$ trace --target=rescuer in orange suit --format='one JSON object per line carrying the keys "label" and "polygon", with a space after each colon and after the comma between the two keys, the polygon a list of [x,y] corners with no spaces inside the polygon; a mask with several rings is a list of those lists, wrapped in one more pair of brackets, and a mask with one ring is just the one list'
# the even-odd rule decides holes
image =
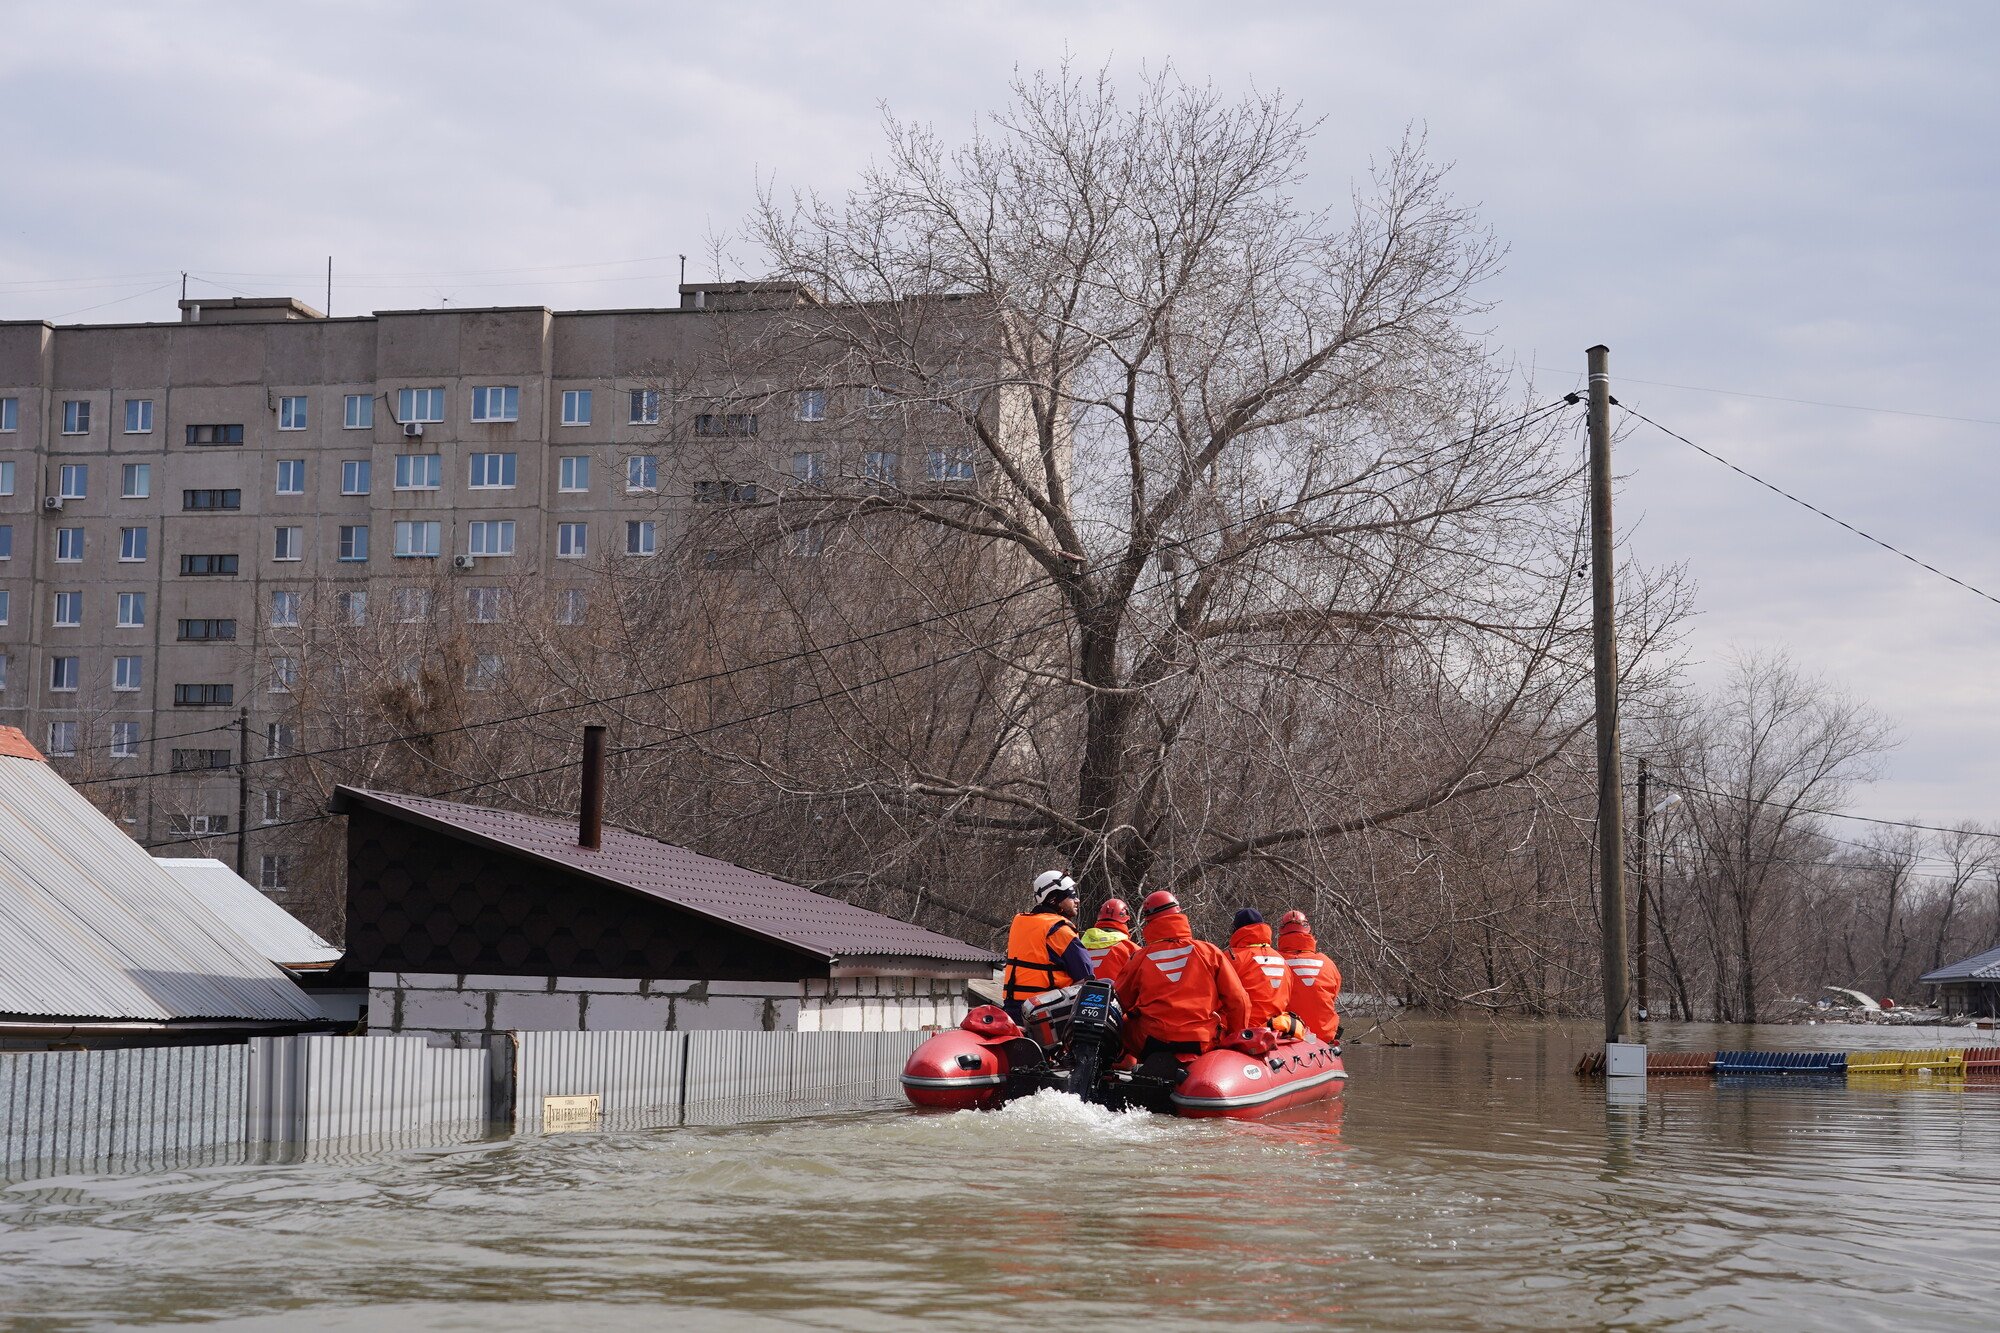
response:
{"label": "rescuer in orange suit", "polygon": [[1083,950],[1075,924],[1079,904],[1075,882],[1061,871],[1051,870],[1038,875],[1033,885],[1034,905],[1031,911],[1017,915],[1011,924],[1007,946],[1003,1009],[1018,1022],[1022,1017],[1024,1000],[1045,991],[1061,988],[1095,976],[1088,954]]}
{"label": "rescuer in orange suit", "polygon": [[1330,958],[1317,950],[1317,944],[1304,912],[1291,910],[1280,921],[1277,944],[1291,975],[1290,1009],[1303,1021],[1312,1033],[1328,1043],[1337,1040],[1339,1022],[1336,1005],[1342,982],[1340,971]]}
{"label": "rescuer in orange suit", "polygon": [[1130,937],[1131,917],[1129,907],[1121,898],[1106,899],[1099,909],[1094,924],[1081,935],[1081,945],[1090,957],[1096,976],[1115,979],[1129,955],[1139,947]]}
{"label": "rescuer in orange suit", "polygon": [[1214,1048],[1221,1035],[1234,1033],[1249,1025],[1250,1000],[1228,954],[1216,946],[1193,938],[1190,924],[1170,892],[1157,891],[1143,901],[1140,916],[1144,943],[1129,955],[1114,983],[1125,1017],[1125,1044],[1142,1058],[1162,1053],[1188,1058]]}
{"label": "rescuer in orange suit", "polygon": [[1237,972],[1250,999],[1251,1009],[1249,1027],[1266,1026],[1274,1017],[1291,1009],[1292,975],[1282,955],[1273,944],[1271,931],[1256,908],[1243,908],[1235,915],[1230,942],[1230,952]]}

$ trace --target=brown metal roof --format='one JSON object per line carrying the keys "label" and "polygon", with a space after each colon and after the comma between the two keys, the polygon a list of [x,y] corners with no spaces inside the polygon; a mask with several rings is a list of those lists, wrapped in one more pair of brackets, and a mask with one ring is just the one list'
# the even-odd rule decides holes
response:
{"label": "brown metal roof", "polygon": [[534,858],[548,864],[688,910],[829,960],[874,964],[938,962],[985,967],[998,966],[999,957],[964,942],[679,846],[606,826],[598,850],[577,846],[577,824],[479,806],[341,786],[336,789],[332,808],[341,813],[355,803],[424,826]]}

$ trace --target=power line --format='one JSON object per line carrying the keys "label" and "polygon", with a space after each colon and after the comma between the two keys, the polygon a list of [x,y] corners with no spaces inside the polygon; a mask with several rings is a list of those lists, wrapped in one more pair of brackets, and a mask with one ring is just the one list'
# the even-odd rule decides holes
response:
{"label": "power line", "polygon": [[1966,590],[1996,605],[2000,605],[1999,597],[1950,574],[1878,537],[1866,532],[1734,463],[1715,452],[1660,424],[1635,409],[1619,404],[1625,412],[1785,499],[1831,522],[1868,542]]}
{"label": "power line", "polygon": [[1655,774],[1659,785],[1709,797],[1717,800],[1738,801],[1786,809],[1798,814],[1814,815],[1884,826],[1950,834],[2000,839],[2000,832],[1939,826],[1913,821],[1889,819],[1803,806],[1737,793],[1720,792]]}
{"label": "power line", "polygon": [[[650,696],[691,685],[709,683],[734,675],[781,665],[906,632],[1005,603],[1035,592],[1047,591],[1048,584],[1037,582],[1004,594],[828,644],[817,644],[786,654],[624,692],[435,729],[256,759],[241,757],[245,766],[314,758],[431,739]],[[1472,443],[1503,429],[1518,432],[1569,404],[1559,398],[1490,427],[1481,428],[1457,443]],[[176,775],[174,769],[77,780],[75,786],[137,781]],[[1183,543],[1218,536],[1266,516],[1258,513],[1179,540]],[[1293,505],[1312,503],[1338,493],[1338,487],[1300,497]],[[1171,577],[1136,591],[1154,591],[1172,584]]]}
{"label": "power line", "polygon": [[2000,420],[1973,418],[1904,409],[1839,403],[1702,386],[1695,386],[1637,379],[1621,375],[1621,381],[1658,387],[1724,395],[1877,414],[1897,415],[1965,424],[2000,426]]}

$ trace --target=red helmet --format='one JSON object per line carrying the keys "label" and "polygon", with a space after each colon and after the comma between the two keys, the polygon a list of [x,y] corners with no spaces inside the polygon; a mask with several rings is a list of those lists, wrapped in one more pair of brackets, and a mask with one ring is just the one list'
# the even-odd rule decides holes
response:
{"label": "red helmet", "polygon": [[1285,913],[1281,919],[1279,928],[1280,934],[1293,930],[1310,932],[1310,927],[1307,917],[1302,911],[1292,910]]}
{"label": "red helmet", "polygon": [[1130,909],[1124,900],[1117,898],[1109,898],[1099,908],[1096,918],[1097,923],[1112,923],[1122,925],[1129,924],[1131,916]]}
{"label": "red helmet", "polygon": [[1009,1040],[1023,1036],[1023,1031],[1013,1018],[998,1006],[988,1004],[973,1008],[959,1026],[984,1042],[991,1043]]}
{"label": "red helmet", "polygon": [[1143,900],[1140,915],[1141,922],[1148,921],[1165,912],[1180,912],[1181,908],[1174,896],[1169,891],[1161,890],[1151,894]]}

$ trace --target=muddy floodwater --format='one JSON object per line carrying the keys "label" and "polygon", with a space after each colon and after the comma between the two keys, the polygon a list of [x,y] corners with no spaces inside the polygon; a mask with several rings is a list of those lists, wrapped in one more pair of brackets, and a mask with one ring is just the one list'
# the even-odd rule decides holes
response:
{"label": "muddy floodwater", "polygon": [[[1381,1328],[1634,1327],[1993,1329],[2000,1314],[2000,1085],[1915,1077],[1879,1087],[1654,1079],[1644,1099],[1621,1105],[1570,1071],[1594,1035],[1589,1025],[1406,1023],[1394,1029],[1411,1046],[1349,1043],[1350,1086],[1341,1102],[1257,1124],[1201,1123],[1101,1112],[1050,1093],[992,1114],[920,1114],[887,1105],[780,1122],[565,1135],[288,1165],[231,1165],[67,1176],[0,1185],[0,1312],[16,1328],[78,1328],[190,1322],[279,1329],[986,1328],[1160,1329],[1305,1325]],[[1655,1027],[1655,1048],[1831,1048],[1970,1044],[1973,1032],[1828,1027],[1729,1029]]]}

